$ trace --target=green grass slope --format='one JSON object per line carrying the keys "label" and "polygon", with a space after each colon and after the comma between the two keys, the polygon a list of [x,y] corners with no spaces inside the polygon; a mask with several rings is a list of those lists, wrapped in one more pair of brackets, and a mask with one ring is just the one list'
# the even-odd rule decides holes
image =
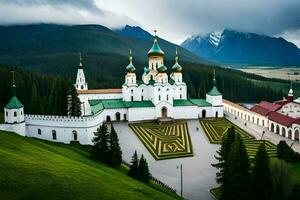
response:
{"label": "green grass slope", "polygon": [[97,199],[172,199],[174,198],[158,190],[130,178],[123,172],[111,168],[103,164],[95,162],[89,159],[89,155],[85,150],[74,146],[51,143],[29,138],[24,138],[12,133],[0,132],[0,195],[1,199]]}

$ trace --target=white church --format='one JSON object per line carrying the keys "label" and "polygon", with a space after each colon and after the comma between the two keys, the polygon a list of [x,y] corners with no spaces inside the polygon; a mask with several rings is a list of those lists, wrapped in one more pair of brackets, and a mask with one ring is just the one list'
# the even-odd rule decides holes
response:
{"label": "white church", "polygon": [[[148,66],[144,68],[144,72],[140,80],[137,79],[136,72],[131,52],[130,53],[129,63],[126,67],[127,72],[124,83],[120,89],[88,89],[88,84],[85,79],[84,68],[80,59],[75,86],[79,95],[78,96],[82,104],[82,117],[24,114],[24,107],[18,99],[15,93],[4,109],[5,123],[0,125],[0,130],[10,131],[15,132],[23,136],[34,137],[46,140],[67,143],[74,141],[78,141],[82,144],[92,144],[92,140],[97,129],[103,122],[122,121],[128,122],[149,121],[171,121],[179,119],[195,119],[209,117],[223,117],[223,105],[222,94],[217,90],[215,75],[213,81],[213,88],[206,95],[206,99],[189,99],[187,93],[187,86],[183,79],[183,68],[179,63],[177,49],[176,51],[175,64],[171,67],[172,72],[169,76],[167,73],[168,68],[164,64],[164,53],[160,47],[157,40],[157,36],[154,36],[154,41],[152,46],[148,53]],[[13,90],[15,90],[15,85],[13,82]]]}

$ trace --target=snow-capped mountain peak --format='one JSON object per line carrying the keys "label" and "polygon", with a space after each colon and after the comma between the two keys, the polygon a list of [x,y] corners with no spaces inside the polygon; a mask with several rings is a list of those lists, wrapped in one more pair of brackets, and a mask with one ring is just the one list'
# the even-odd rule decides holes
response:
{"label": "snow-capped mountain peak", "polygon": [[218,46],[221,39],[222,33],[223,32],[214,31],[209,34],[209,39],[210,43],[217,47]]}

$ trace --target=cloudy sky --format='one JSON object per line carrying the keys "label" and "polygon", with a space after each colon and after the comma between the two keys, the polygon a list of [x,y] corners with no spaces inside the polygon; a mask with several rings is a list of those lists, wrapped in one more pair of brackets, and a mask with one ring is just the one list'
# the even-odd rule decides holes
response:
{"label": "cloudy sky", "polygon": [[293,42],[300,48],[300,0],[153,0],[149,1],[133,0],[0,0],[0,24],[6,25],[8,24],[49,23],[72,24],[100,24],[112,28],[122,27],[126,24],[133,25],[138,25],[150,32],[157,28],[159,36],[176,43],[180,43],[186,38],[192,35],[203,34],[214,30],[221,31],[225,28],[235,29],[234,30],[251,32],[273,36],[281,36],[288,40]]}

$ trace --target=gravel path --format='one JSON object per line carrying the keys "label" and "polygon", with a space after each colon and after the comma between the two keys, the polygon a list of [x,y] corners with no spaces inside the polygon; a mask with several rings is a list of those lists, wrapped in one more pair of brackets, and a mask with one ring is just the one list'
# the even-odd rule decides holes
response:
{"label": "gravel path", "polygon": [[[188,126],[191,139],[195,156],[193,157],[182,158],[157,161],[153,158],[146,148],[133,132],[128,126],[127,123],[121,122],[113,124],[118,134],[123,154],[123,159],[129,163],[134,152],[136,149],[139,155],[144,154],[147,160],[151,174],[176,190],[179,195],[180,193],[180,170],[176,167],[181,164],[183,165],[183,194],[184,198],[194,200],[198,199],[205,200],[212,200],[214,199],[208,191],[211,188],[216,186],[215,178],[216,170],[215,168],[211,167],[211,163],[216,163],[214,156],[219,147],[219,145],[210,144],[198,120],[188,120]],[[197,131],[196,126],[200,129]]]}

